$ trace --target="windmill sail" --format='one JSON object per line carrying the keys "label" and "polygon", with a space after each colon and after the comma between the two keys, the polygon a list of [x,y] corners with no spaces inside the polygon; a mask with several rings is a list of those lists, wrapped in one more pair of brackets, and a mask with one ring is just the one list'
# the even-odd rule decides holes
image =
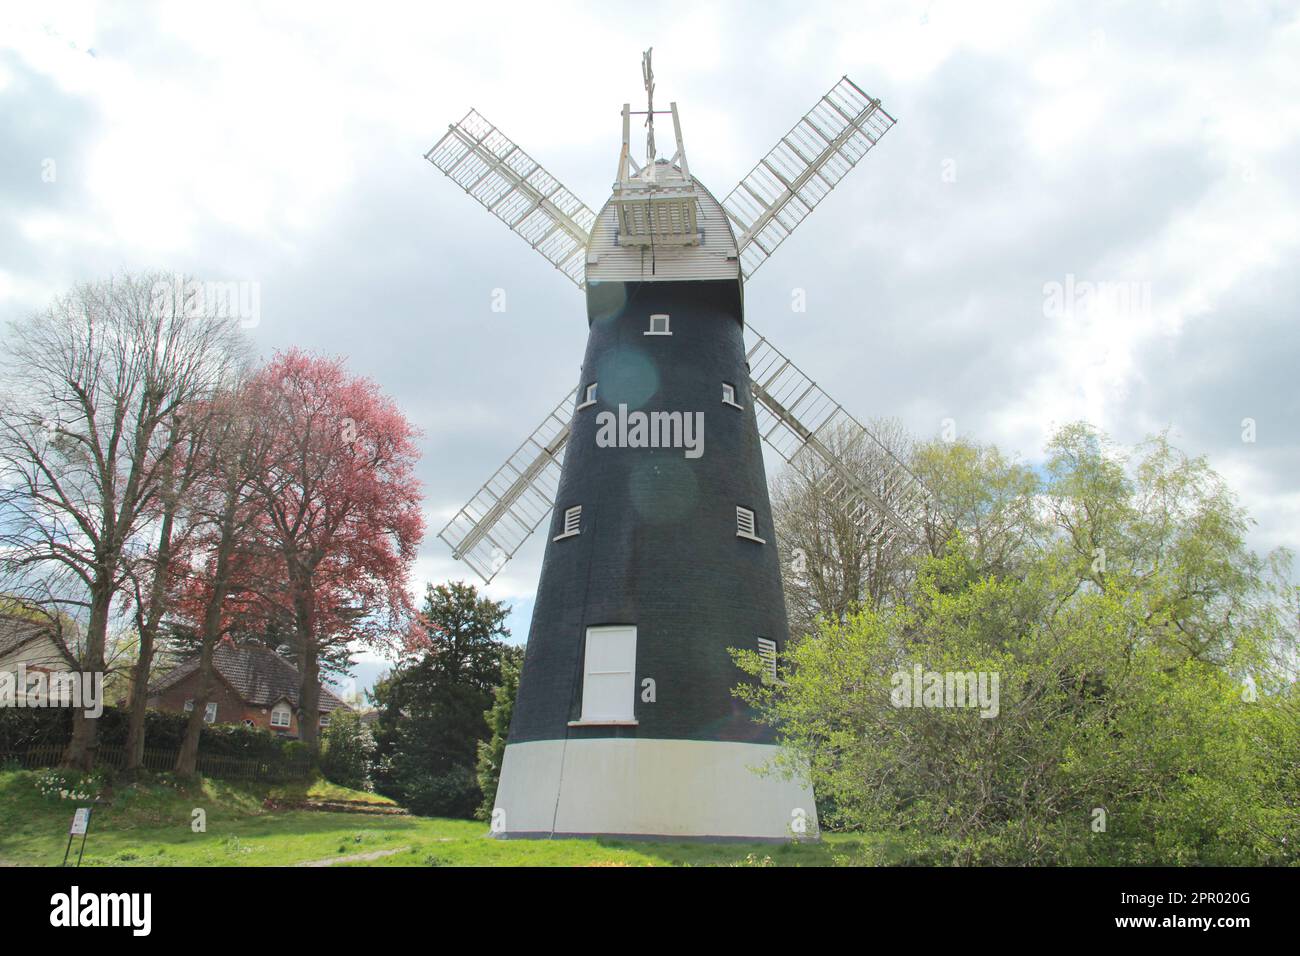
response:
{"label": "windmill sail", "polygon": [[439,537],[450,546],[455,557],[466,562],[486,583],[490,582],[553,508],[577,390],[560,403],[440,532]]}
{"label": "windmill sail", "polygon": [[732,191],[722,203],[736,230],[743,275],[748,279],[896,121],[847,77],[843,77],[773,148]]}
{"label": "windmill sail", "polygon": [[[854,511],[871,511],[896,532],[920,541],[919,520],[931,501],[930,493],[907,467],[873,433],[858,422],[750,325],[747,355],[759,432],[787,463],[795,465],[811,454],[824,470],[822,492],[832,499],[846,499]],[[828,438],[838,432],[874,444],[893,467],[877,489],[870,486],[848,467],[828,444]]]}
{"label": "windmill sail", "polygon": [[581,288],[584,284],[585,248],[596,214],[526,153],[476,111],[472,110],[460,121],[449,126],[448,131],[424,156]]}

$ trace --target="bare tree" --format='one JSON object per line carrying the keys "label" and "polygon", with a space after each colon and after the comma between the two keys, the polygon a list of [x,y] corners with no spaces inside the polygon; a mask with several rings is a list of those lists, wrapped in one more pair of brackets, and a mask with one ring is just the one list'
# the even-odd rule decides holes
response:
{"label": "bare tree", "polygon": [[129,577],[137,638],[136,653],[127,701],[129,714],[125,769],[129,772],[138,770],[143,764],[148,693],[160,629],[175,597],[175,565],[178,552],[183,553],[198,523],[196,509],[188,507],[190,494],[204,475],[213,403],[209,402],[186,416],[178,416],[170,425],[172,432],[166,446],[153,524],[157,528],[154,542],[131,566]]}
{"label": "bare tree", "polygon": [[264,471],[269,450],[269,434],[265,422],[258,419],[245,387],[225,392],[214,404],[201,482],[195,487],[194,519],[196,531],[194,555],[194,576],[182,605],[184,615],[198,629],[199,655],[195,699],[175,767],[177,773],[190,777],[196,772],[198,748],[207,704],[215,689],[214,656],[218,641],[227,633],[234,615],[227,602],[234,591],[251,583],[245,579],[251,569],[267,567],[254,532],[262,513],[262,502],[256,491]]}
{"label": "bare tree", "polygon": [[[792,636],[812,632],[820,615],[839,620],[861,604],[878,605],[892,601],[902,593],[910,577],[909,545],[872,506],[826,489],[833,485],[828,467],[815,456],[804,456],[782,471],[774,482],[772,501],[777,538],[782,552],[787,609]],[[900,422],[894,420],[874,420],[868,425],[881,443],[873,442],[859,429],[847,424],[819,436],[836,456],[888,505],[896,505],[897,464],[881,446],[904,462],[911,457],[912,441]]]}
{"label": "bare tree", "polygon": [[[0,534],[6,576],[25,582],[67,571],[80,592],[60,595],[64,609],[85,617],[80,666],[93,674],[104,674],[106,638],[115,597],[124,586],[132,548],[162,487],[172,423],[188,404],[209,395],[243,359],[243,346],[234,319],[206,314],[170,292],[180,285],[167,276],[153,273],[82,285],[29,319],[11,326],[0,408],[0,510],[5,519]],[[97,720],[77,710],[64,763],[89,770],[97,741]]]}
{"label": "bare tree", "polygon": [[875,507],[826,488],[840,487],[821,460],[810,456],[787,468],[775,480],[772,500],[778,538],[783,553],[785,590],[791,631],[796,636],[814,631],[818,617],[841,620],[856,607],[886,605],[906,598],[920,559],[943,556],[950,542],[959,537],[976,573],[1014,574],[1027,547],[1043,535],[1042,523],[1036,512],[1040,482],[1032,470],[994,448],[965,441],[915,443],[897,420],[876,420],[869,424],[880,445],[849,424],[820,437],[885,504],[900,508],[896,466],[884,449],[904,463],[928,493],[926,508],[912,515],[919,536],[914,540],[895,532]]}

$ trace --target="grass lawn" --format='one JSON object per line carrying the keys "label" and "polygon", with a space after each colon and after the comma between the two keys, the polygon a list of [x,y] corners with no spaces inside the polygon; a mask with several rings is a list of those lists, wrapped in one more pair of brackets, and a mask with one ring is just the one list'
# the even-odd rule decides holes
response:
{"label": "grass lawn", "polygon": [[[372,859],[341,861],[338,865],[421,866],[823,865],[883,864],[895,861],[898,852],[888,842],[856,835],[830,835],[813,844],[706,844],[604,840],[496,840],[488,837],[486,823],[451,819],[266,808],[267,798],[280,807],[310,799],[392,804],[383,797],[349,790],[322,781],[285,787],[226,783],[206,778],[186,788],[163,775],[148,782],[113,790],[111,806],[95,809],[83,865],[108,866],[260,866],[287,865],[374,854]],[[74,809],[83,804],[37,788],[44,771],[0,771],[0,865],[59,865]],[[206,832],[194,833],[191,824],[195,808],[206,812]]]}

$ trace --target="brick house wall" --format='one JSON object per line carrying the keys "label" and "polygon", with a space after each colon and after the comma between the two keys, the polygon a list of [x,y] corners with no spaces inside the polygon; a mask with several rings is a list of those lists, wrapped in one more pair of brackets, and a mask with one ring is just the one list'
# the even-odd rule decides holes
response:
{"label": "brick house wall", "polygon": [[[291,708],[290,723],[288,727],[271,727],[271,706],[250,705],[244,702],[217,673],[213,692],[209,700],[217,703],[216,724],[239,724],[246,720],[251,720],[254,726],[272,733],[285,734],[295,737],[299,736],[299,723],[297,715]],[[185,700],[198,698],[198,674],[194,673],[178,682],[161,693],[149,698],[148,707],[166,712],[183,713]]]}

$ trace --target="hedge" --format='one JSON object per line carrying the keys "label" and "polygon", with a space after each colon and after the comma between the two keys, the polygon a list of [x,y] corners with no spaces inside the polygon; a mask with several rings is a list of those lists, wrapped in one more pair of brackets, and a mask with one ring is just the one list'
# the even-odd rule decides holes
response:
{"label": "hedge", "polygon": [[[72,712],[70,708],[0,708],[0,763],[15,761],[22,763],[29,751],[47,752],[51,748],[64,746],[71,736]],[[240,725],[216,725],[202,727],[199,749],[200,758],[227,758],[264,763],[302,763],[302,746],[299,742]],[[146,712],[145,737],[146,750],[154,752],[176,752],[181,745],[189,715],[151,711]],[[106,707],[99,721],[98,748],[107,755],[125,748],[129,722],[127,710],[115,707]]]}

